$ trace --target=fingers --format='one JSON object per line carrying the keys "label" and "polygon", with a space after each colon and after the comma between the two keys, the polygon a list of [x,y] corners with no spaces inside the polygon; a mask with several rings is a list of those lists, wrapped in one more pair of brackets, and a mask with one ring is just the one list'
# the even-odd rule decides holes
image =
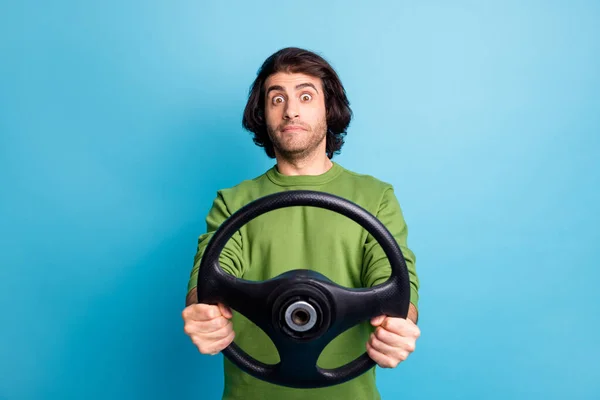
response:
{"label": "fingers", "polygon": [[220,310],[222,316],[229,319],[232,318],[233,315],[231,309],[227,306],[219,303],[218,306]]}
{"label": "fingers", "polygon": [[[416,341],[420,333],[414,324],[409,323],[402,319],[386,318],[375,330],[371,335],[366,345],[368,355],[381,367],[386,368],[394,368],[400,363],[406,360],[411,353],[415,350],[416,345]],[[394,332],[401,332],[407,336],[403,336]]]}
{"label": "fingers", "polygon": [[413,341],[409,339],[403,338],[395,339],[396,345],[383,341],[378,338],[376,334],[372,334],[368,342],[374,350],[394,359],[399,359],[397,360],[403,361],[413,352],[415,346]]}
{"label": "fingers", "polygon": [[230,308],[222,304],[214,305],[210,305],[201,303],[197,303],[189,306],[184,309],[182,313],[183,320],[207,321],[222,316],[229,319],[232,318],[232,312]]}
{"label": "fingers", "polygon": [[401,336],[407,337],[411,337],[416,339],[420,337],[420,330],[418,326],[413,323],[410,319],[392,317],[388,317],[384,315],[380,315],[371,319],[371,324],[374,326],[381,326],[386,330],[394,333]]}
{"label": "fingers", "polygon": [[183,319],[187,321],[189,320],[198,321],[208,321],[220,316],[221,314],[219,307],[200,303],[190,305],[183,310],[182,315]]}
{"label": "fingers", "polygon": [[394,347],[378,339],[375,334],[372,334],[366,345],[368,355],[372,359],[382,368],[395,368],[400,363],[406,360],[411,352],[406,349],[406,346],[400,347]]}
{"label": "fingers", "polygon": [[182,315],[185,322],[184,326],[184,330],[202,354],[217,354],[233,342],[235,336],[231,319],[233,314],[230,308],[222,304],[215,305],[201,304],[200,303],[190,305],[183,310]]}
{"label": "fingers", "polygon": [[221,328],[217,330],[209,332],[201,332],[195,331],[189,334],[193,341],[210,342],[215,342],[228,337],[233,331],[233,327],[230,321],[228,324]]}
{"label": "fingers", "polygon": [[388,331],[404,337],[409,337],[417,339],[420,335],[420,330],[418,326],[413,323],[410,319],[387,317],[381,325],[384,329]]}
{"label": "fingers", "polygon": [[219,329],[217,330],[206,332],[201,333],[201,336],[206,340],[219,340],[227,337],[233,330],[233,326],[231,322],[232,321],[227,321],[225,325]]}
{"label": "fingers", "polygon": [[217,354],[227,347],[233,342],[235,338],[235,334],[233,330],[232,330],[229,335],[222,339],[214,343],[213,351],[208,353],[208,354],[212,355],[216,355]]}
{"label": "fingers", "polygon": [[186,323],[184,329],[198,349],[203,354],[217,354],[230,344],[234,339],[235,335],[232,322],[223,317],[219,317],[209,321],[204,321],[190,322]]}
{"label": "fingers", "polygon": [[395,368],[399,363],[398,361],[394,360],[390,357],[374,349],[370,343],[371,342],[367,342],[366,347],[367,353],[372,360],[377,363],[380,367],[385,368]]}
{"label": "fingers", "polygon": [[209,333],[217,331],[226,326],[231,325],[231,321],[223,317],[218,317],[208,321],[198,321],[190,320],[185,322],[184,329],[188,335],[200,333]]}
{"label": "fingers", "polygon": [[200,353],[205,354],[216,355],[232,343],[235,337],[235,333],[232,329],[225,337],[220,338],[216,340],[207,340],[202,337],[192,337],[192,341],[197,347]]}
{"label": "fingers", "polygon": [[[371,335],[369,340],[372,346],[379,351],[382,351],[389,355],[397,356],[408,355],[416,350],[416,339],[409,336],[402,336],[387,330],[380,325]],[[392,351],[392,349],[397,350],[397,352]]]}
{"label": "fingers", "polygon": [[374,332],[371,336],[388,345],[394,347],[398,347],[406,344],[407,340],[403,337],[399,335],[392,332],[388,331],[381,326],[374,330]]}
{"label": "fingers", "polygon": [[371,323],[373,326],[377,326],[381,325],[381,323],[385,320],[386,316],[384,315],[380,315],[382,316],[378,316],[371,319]]}

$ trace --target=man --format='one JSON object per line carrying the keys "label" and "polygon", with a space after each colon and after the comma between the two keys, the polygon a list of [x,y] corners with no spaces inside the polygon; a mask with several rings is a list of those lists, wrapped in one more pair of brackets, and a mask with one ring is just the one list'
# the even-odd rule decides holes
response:
{"label": "man", "polygon": [[[415,256],[407,246],[407,228],[392,186],[373,177],[352,172],[331,160],[341,150],[352,113],[343,87],[336,73],[324,59],[313,53],[299,48],[286,48],[275,53],[264,62],[251,89],[243,119],[243,126],[254,134],[254,142],[265,149],[267,156],[276,159],[276,165],[261,175],[231,188],[219,190],[207,218],[207,232],[199,237],[197,252],[189,281],[186,307],[183,312],[184,329],[202,354],[217,354],[233,341],[258,361],[274,364],[279,361],[277,350],[266,334],[243,316],[223,305],[211,306],[197,303],[197,274],[202,254],[215,230],[234,212],[255,199],[284,190],[308,189],[326,192],[343,197],[361,206],[377,217],[396,238],[406,260],[411,284],[410,307],[407,319],[380,316],[344,332],[327,346],[318,361],[320,368],[335,368],[346,364],[365,352],[382,368],[394,368],[414,351],[421,330],[417,327],[419,282],[415,268]],[[385,282],[390,274],[389,262],[381,247],[365,229],[350,219],[334,212],[314,207],[288,207],[261,215],[244,226],[229,240],[220,257],[220,263],[227,273],[249,280],[260,281],[269,279],[289,270],[313,268],[344,287],[368,287]],[[286,399],[380,399],[375,380],[375,368],[348,382],[327,388],[311,389],[294,389],[271,384],[257,379],[243,372],[225,358],[225,378],[224,399]]]}

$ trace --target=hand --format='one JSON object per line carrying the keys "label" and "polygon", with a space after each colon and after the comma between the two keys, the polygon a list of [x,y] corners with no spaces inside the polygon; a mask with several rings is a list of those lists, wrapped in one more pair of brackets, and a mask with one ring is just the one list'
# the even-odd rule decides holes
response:
{"label": "hand", "polygon": [[371,319],[371,324],[377,327],[374,333],[372,333],[369,340],[366,345],[368,356],[382,368],[394,368],[408,357],[415,349],[416,345],[416,341],[420,335],[420,329],[409,319],[389,317],[383,315]]}
{"label": "hand", "polygon": [[232,314],[231,310],[227,307],[221,304],[216,306],[204,304],[192,304],[183,309],[182,316],[185,322],[184,329],[185,333],[190,336],[191,340],[199,349],[200,353],[213,355],[217,354],[228,346],[233,341],[235,336],[231,322]]}

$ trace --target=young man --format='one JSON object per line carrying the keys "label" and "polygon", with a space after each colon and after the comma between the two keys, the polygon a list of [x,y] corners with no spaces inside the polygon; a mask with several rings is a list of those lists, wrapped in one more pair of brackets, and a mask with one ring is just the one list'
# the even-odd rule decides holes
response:
{"label": "young man", "polygon": [[[182,314],[185,324],[184,329],[202,354],[217,354],[234,340],[247,353],[259,361],[272,364],[280,361],[275,346],[261,330],[243,316],[222,305],[212,306],[197,303],[196,282],[201,257],[214,231],[233,213],[253,200],[283,190],[307,189],[326,192],[340,196],[361,206],[377,217],[395,237],[405,257],[411,284],[410,307],[407,319],[380,316],[344,332],[327,346],[319,359],[318,366],[325,368],[335,368],[346,364],[365,352],[382,368],[394,368],[414,351],[421,330],[416,326],[419,282],[415,267],[415,255],[407,246],[407,228],[392,186],[373,177],[352,172],[331,160],[341,150],[352,113],[343,87],[335,71],[323,58],[311,52],[296,48],[286,48],[275,53],[264,62],[252,87],[243,117],[243,126],[254,134],[254,142],[265,149],[267,156],[276,159],[276,165],[261,175],[231,188],[219,190],[207,218],[207,232],[199,237],[198,248],[188,286],[186,306]],[[365,229],[350,219],[334,212],[314,207],[288,207],[261,215],[244,226],[229,240],[220,257],[220,263],[227,273],[249,280],[260,281],[269,279],[289,270],[313,268],[340,285],[352,288],[372,286],[386,281],[390,274],[390,265],[381,247]],[[375,368],[348,382],[331,387],[315,389],[296,389],[275,385],[256,379],[242,371],[225,358],[225,378],[224,399],[266,400],[321,399],[380,399],[375,380]]]}

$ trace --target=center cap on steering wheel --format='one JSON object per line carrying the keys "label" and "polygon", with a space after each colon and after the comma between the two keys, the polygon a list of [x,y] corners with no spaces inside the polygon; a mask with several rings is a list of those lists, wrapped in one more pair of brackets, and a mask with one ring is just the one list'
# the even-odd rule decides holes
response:
{"label": "center cap on steering wheel", "polygon": [[297,301],[288,307],[285,311],[285,322],[291,329],[297,332],[305,332],[315,326],[317,322],[317,311],[310,304],[304,301]]}
{"label": "center cap on steering wheel", "polygon": [[279,329],[286,335],[291,338],[298,340],[312,340],[322,335],[329,328],[333,312],[333,308],[330,300],[315,286],[308,284],[301,284],[296,282],[291,285],[283,285],[272,293],[271,297],[272,307],[272,315],[273,325]]}

